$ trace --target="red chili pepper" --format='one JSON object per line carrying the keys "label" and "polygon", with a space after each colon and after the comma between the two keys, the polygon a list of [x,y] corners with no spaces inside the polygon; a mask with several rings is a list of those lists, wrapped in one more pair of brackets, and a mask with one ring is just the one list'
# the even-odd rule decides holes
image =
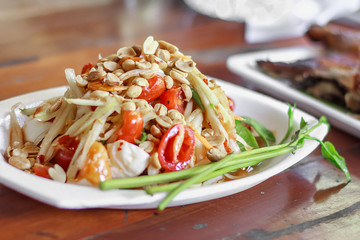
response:
{"label": "red chili pepper", "polygon": [[82,69],[81,74],[85,74],[89,72],[91,69],[92,68],[94,67],[94,64],[90,63],[88,63],[84,65]]}
{"label": "red chili pepper", "polygon": [[233,99],[229,97],[227,97],[229,101],[229,107],[231,111],[234,111],[235,107],[235,103]]}
{"label": "red chili pepper", "polygon": [[48,166],[43,166],[35,165],[33,168],[35,175],[46,178],[51,179],[50,175],[49,175],[48,171],[50,167]]}

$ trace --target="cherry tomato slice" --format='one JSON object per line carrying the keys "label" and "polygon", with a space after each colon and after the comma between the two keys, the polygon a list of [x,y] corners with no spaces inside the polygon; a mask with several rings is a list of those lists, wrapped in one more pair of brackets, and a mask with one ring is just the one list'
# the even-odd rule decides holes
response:
{"label": "cherry tomato slice", "polygon": [[94,68],[94,64],[90,63],[88,63],[84,65],[82,69],[81,74],[85,74],[89,72],[90,71],[93,66]]}
{"label": "cherry tomato slice", "polygon": [[185,108],[185,103],[184,99],[185,97],[183,91],[181,87],[173,87],[173,88],[166,90],[160,97],[160,103],[166,106],[168,110],[172,109],[176,109],[177,110],[181,113],[183,113]]}
{"label": "cherry tomato slice", "polygon": [[193,156],[195,143],[195,139],[193,130],[189,127],[181,124],[177,124],[168,130],[163,136],[160,142],[158,149],[158,158],[161,165],[165,170],[170,171],[176,171],[184,169],[188,164]]}
{"label": "cherry tomato slice", "polygon": [[58,141],[59,145],[59,148],[54,157],[52,161],[56,164],[60,165],[64,170],[66,172],[73,157],[78,146],[79,142],[76,138],[71,137],[68,135],[67,135],[60,137]]}
{"label": "cherry tomato slice", "polygon": [[134,144],[136,140],[140,138],[142,133],[143,127],[143,119],[140,113],[133,111],[128,110],[123,112],[123,120],[121,125],[116,132],[116,140],[120,140],[121,139]]}
{"label": "cherry tomato slice", "polygon": [[145,88],[143,88],[142,92],[138,98],[139,99],[143,99],[150,103],[151,102],[158,98],[164,92],[166,88],[164,79],[160,76],[159,75],[155,75],[155,76],[149,79],[148,78],[149,86]]}
{"label": "cherry tomato slice", "polygon": [[48,166],[43,166],[35,165],[33,168],[35,175],[46,178],[51,179],[50,175],[49,175],[48,171],[50,167]]}

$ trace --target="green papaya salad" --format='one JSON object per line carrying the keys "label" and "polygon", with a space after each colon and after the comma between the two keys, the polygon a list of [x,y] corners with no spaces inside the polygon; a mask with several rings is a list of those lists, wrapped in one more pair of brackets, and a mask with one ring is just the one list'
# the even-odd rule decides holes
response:
{"label": "green papaya salad", "polygon": [[[350,177],[345,162],[330,142],[324,142],[308,135],[321,124],[329,124],[323,116],[316,125],[310,126],[302,119],[300,126],[293,126],[293,107],[289,106],[289,121],[287,135],[277,144],[273,133],[262,125],[259,120],[233,114],[235,102],[228,97],[217,83],[200,72],[192,58],[183,54],[175,45],[162,40],[155,40],[151,35],[140,45],[119,48],[117,52],[106,57],[99,56],[97,62],[84,64],[80,74],[75,74],[74,69],[66,69],[65,74],[68,84],[67,89],[63,95],[43,101],[34,107],[27,107],[21,103],[14,105],[10,113],[10,126],[9,145],[6,152],[7,163],[31,174],[61,182],[98,187],[102,190],[124,188],[141,188],[150,194],[166,191],[168,195],[158,207],[162,209],[179,193],[194,184],[214,184],[242,177],[264,160],[281,155],[294,152],[303,145],[305,140],[319,141],[321,145],[323,156],[343,171],[350,182]],[[19,110],[27,118],[21,124],[15,112]]]}

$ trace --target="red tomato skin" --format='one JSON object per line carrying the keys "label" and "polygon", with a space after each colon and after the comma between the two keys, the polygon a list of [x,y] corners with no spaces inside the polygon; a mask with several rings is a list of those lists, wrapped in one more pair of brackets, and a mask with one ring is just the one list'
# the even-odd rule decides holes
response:
{"label": "red tomato skin", "polygon": [[53,159],[53,163],[60,165],[64,170],[66,172],[78,146],[79,142],[78,140],[68,135],[66,135],[61,137],[58,141],[58,142],[60,146]]}
{"label": "red tomato skin", "polygon": [[[178,124],[169,129],[163,136],[160,142],[158,149],[158,158],[161,165],[166,171],[178,171],[184,169],[188,164],[193,156],[195,143],[195,138],[193,130],[190,127]],[[179,128],[184,128],[184,139],[183,144],[180,149],[176,156],[173,151],[173,146],[175,138],[179,133],[181,129]]]}
{"label": "red tomato skin", "polygon": [[85,74],[89,72],[90,71],[93,66],[94,68],[94,64],[90,63],[88,63],[84,65],[82,69],[81,74]]}
{"label": "red tomato skin", "polygon": [[34,166],[33,168],[35,175],[45,178],[51,179],[50,175],[49,175],[48,171],[50,167],[48,166]]}
{"label": "red tomato skin", "polygon": [[168,110],[174,109],[180,112],[180,113],[184,113],[185,106],[184,95],[183,91],[181,87],[173,87],[173,88],[166,90],[160,97],[160,103],[166,106]]}
{"label": "red tomato skin", "polygon": [[128,110],[123,112],[123,121],[121,125],[118,129],[116,133],[116,140],[124,140],[130,143],[134,144],[137,139],[139,139],[142,133],[143,127],[143,119],[140,113],[133,111]]}
{"label": "red tomato skin", "polygon": [[43,164],[45,159],[45,156],[41,154],[42,155],[38,155],[37,158],[41,164]]}
{"label": "red tomato skin", "polygon": [[149,79],[148,78],[149,86],[145,88],[144,87],[141,94],[136,98],[141,99],[143,99],[147,101],[149,103],[155,100],[162,95],[166,88],[164,79],[160,76],[159,75],[155,75],[155,76]]}

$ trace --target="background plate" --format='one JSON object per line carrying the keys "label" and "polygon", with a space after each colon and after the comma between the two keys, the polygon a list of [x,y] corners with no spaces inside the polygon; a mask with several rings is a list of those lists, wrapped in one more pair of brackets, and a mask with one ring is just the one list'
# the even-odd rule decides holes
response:
{"label": "background plate", "polygon": [[322,115],[326,116],[331,124],[357,137],[360,137],[360,121],[350,115],[328,105],[295,89],[280,81],[262,72],[256,67],[256,60],[287,61],[293,62],[297,60],[316,56],[322,54],[322,50],[315,47],[296,47],[294,48],[290,48],[262,51],[245,54],[240,54],[234,55],[228,58],[227,63],[228,68],[233,72],[241,76],[251,84],[255,84],[256,88],[261,90],[283,100],[288,101],[292,103],[296,103],[296,106],[318,117]]}
{"label": "background plate", "polygon": [[[96,188],[82,186],[71,184],[63,184],[26,173],[13,167],[7,163],[3,157],[8,141],[9,119],[9,111],[12,105],[20,101],[26,104],[31,104],[52,97],[62,95],[67,88],[63,87],[51,89],[35,92],[5,100],[0,102],[0,182],[6,186],[32,198],[36,199],[47,204],[60,208],[80,209],[81,208],[110,208],[135,209],[156,208],[165,195],[165,193],[156,194],[152,196],[147,194],[141,190],[116,190],[102,191]],[[189,189],[184,191],[175,197],[169,206],[173,206],[194,203],[227,196],[247,189],[255,185],[288,168],[302,159],[313,151],[319,144],[314,141],[307,141],[303,147],[299,150],[294,155],[290,154],[268,160],[258,168],[256,173],[250,176],[244,178],[223,183]],[[261,122],[268,128],[274,130],[277,139],[281,139],[284,135],[287,129],[287,105],[271,98],[229,83],[218,81],[225,91],[227,95],[234,99],[236,105],[235,114],[249,116],[255,118]],[[294,116],[297,125],[302,117],[312,125],[318,121],[308,114],[297,109]],[[324,138],[328,130],[327,126],[322,125],[313,132],[312,136],[316,136],[320,139]]]}

